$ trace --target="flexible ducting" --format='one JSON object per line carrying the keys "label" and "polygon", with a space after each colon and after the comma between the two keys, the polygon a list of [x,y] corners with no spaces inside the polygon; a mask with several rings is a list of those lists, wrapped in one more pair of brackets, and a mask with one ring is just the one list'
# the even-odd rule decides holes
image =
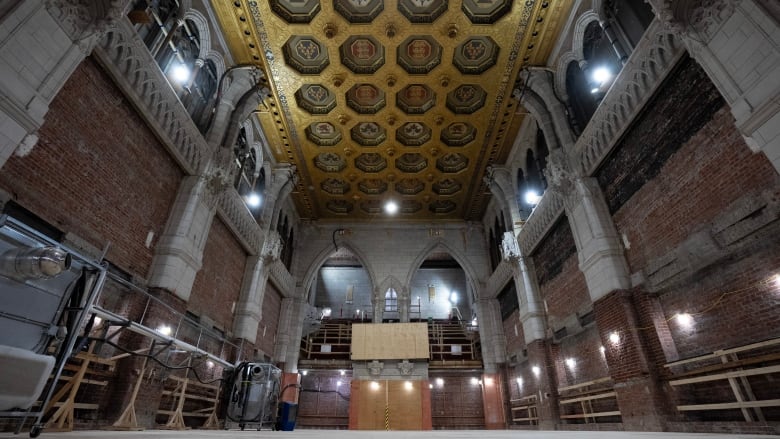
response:
{"label": "flexible ducting", "polygon": [[0,256],[0,272],[13,277],[26,279],[37,278],[47,278],[55,276],[70,268],[71,264],[71,255],[61,249],[54,247],[38,247],[34,248],[26,247],[21,247],[6,252]]}

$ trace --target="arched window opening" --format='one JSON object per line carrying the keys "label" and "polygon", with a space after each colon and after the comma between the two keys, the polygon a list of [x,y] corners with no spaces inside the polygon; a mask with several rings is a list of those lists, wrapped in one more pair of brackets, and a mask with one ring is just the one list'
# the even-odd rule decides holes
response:
{"label": "arched window opening", "polygon": [[242,127],[239,132],[236,143],[234,147],[234,152],[235,162],[238,169],[234,182],[234,186],[240,195],[246,196],[255,191],[256,174],[257,164],[255,151],[248,146],[246,130]]}
{"label": "arched window opening", "polygon": [[185,96],[187,110],[201,133],[207,132],[211,112],[216,96],[215,94],[217,85],[217,71],[214,62],[210,60],[206,60],[199,68],[196,66],[191,84],[191,86],[186,89],[187,93]]}
{"label": "arched window opening", "polygon": [[535,161],[541,186],[540,188],[542,193],[546,190],[548,184],[544,172],[546,168],[547,162],[546,160],[549,154],[544,133],[541,129],[537,127],[536,146],[536,152],[537,150]]}
{"label": "arched window opening", "polygon": [[179,10],[179,3],[175,0],[136,0],[128,14],[128,18],[134,26],[139,36],[150,51],[153,56],[159,51],[170,31],[174,28],[176,21],[176,17]]}
{"label": "arched window opening", "polygon": [[[654,17],[650,4],[642,0],[607,0],[605,3],[604,11],[608,21],[615,33],[615,36],[629,54],[638,44],[646,29],[648,28]],[[605,29],[608,33],[610,29]]]}
{"label": "arched window opening", "polygon": [[516,200],[521,219],[526,221],[534,206],[529,205],[525,200],[528,187],[526,180],[525,175],[522,169],[517,169],[516,196]]}
{"label": "arched window opening", "polygon": [[398,312],[398,299],[396,291],[392,287],[386,291],[385,296],[385,306],[384,311],[389,312]]}
{"label": "arched window opening", "polygon": [[489,240],[489,252],[491,263],[492,270],[495,270],[501,262],[501,258],[500,251],[502,231],[503,229],[499,222],[499,217],[496,217],[493,226],[490,231]]}
{"label": "arched window opening", "polygon": [[289,233],[289,239],[285,240],[285,244],[282,251],[281,260],[285,267],[290,271],[291,267],[293,253],[294,247],[294,229],[291,229]]}

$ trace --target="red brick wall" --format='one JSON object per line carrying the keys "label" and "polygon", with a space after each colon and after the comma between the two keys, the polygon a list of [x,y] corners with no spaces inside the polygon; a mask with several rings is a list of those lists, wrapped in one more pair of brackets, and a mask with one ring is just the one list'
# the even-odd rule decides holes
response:
{"label": "red brick wall", "polygon": [[[279,323],[281,308],[281,296],[276,287],[269,281],[266,286],[262,310],[262,317],[258,329],[256,346],[264,352],[270,357],[273,357],[274,351],[274,346]],[[293,345],[298,345],[294,342]]]}
{"label": "red brick wall", "polygon": [[10,193],[16,202],[61,230],[74,233],[99,249],[111,241],[107,259],[128,272],[146,277],[154,251],[155,240],[149,249],[145,244],[148,232],[152,230],[157,238],[162,233],[182,175],[179,168],[112,81],[91,58],[87,58],[76,70],[53,101],[43,126],[39,131],[40,141],[27,157],[11,157],[0,172],[0,187]]}
{"label": "red brick wall", "polygon": [[212,319],[224,330],[232,330],[233,322],[233,309],[239,298],[247,257],[246,253],[241,245],[218,216],[213,219],[207,242],[204,249],[202,267],[196,275],[188,305],[188,310],[198,315],[205,315]]}
{"label": "red brick wall", "polygon": [[[559,355],[556,361],[557,380],[559,386],[567,386],[581,383],[609,376],[605,357],[600,348],[602,344],[599,333],[594,324],[579,333],[565,338],[560,342]],[[565,363],[565,359],[571,359],[575,362],[573,367]]]}
{"label": "red brick wall", "polygon": [[[676,152],[660,171],[658,178],[647,182],[614,216],[618,232],[627,234],[631,247],[625,251],[632,272],[642,269],[648,262],[674,249],[693,233],[710,228],[709,224],[733,202],[746,194],[768,189],[780,195],[780,178],[764,155],[751,153],[735,128],[728,107],[716,112],[712,120]],[[718,262],[662,293],[661,302],[667,319],[679,312],[693,313],[696,324],[687,330],[670,320],[670,327],[682,358],[780,335],[776,322],[780,317],[780,306],[777,297],[759,283],[777,272],[780,265],[777,238],[780,228],[776,220],[761,231],[755,241],[723,261]]]}
{"label": "red brick wall", "polygon": [[[473,378],[481,379],[481,373],[452,373],[442,374],[431,371],[428,378],[433,385],[431,392],[432,429],[485,429],[482,393],[480,386],[471,382]],[[436,378],[442,378],[444,382],[443,386],[436,385]]]}
{"label": "red brick wall", "polygon": [[511,355],[521,353],[525,347],[524,332],[523,334],[522,324],[519,320],[519,310],[514,310],[507,318],[503,320],[503,330],[506,340],[507,353]]}
{"label": "red brick wall", "polygon": [[563,326],[563,320],[578,312],[583,312],[589,308],[591,302],[584,276],[579,269],[578,257],[575,253],[567,259],[563,264],[561,273],[544,284],[540,286],[542,299],[547,303],[548,321],[551,328],[556,330]]}
{"label": "red brick wall", "polygon": [[342,376],[338,370],[331,371],[309,371],[306,376],[301,377],[302,390],[300,394],[297,424],[304,428],[347,428],[349,420],[349,411],[351,390],[350,385],[352,378],[348,375]]}

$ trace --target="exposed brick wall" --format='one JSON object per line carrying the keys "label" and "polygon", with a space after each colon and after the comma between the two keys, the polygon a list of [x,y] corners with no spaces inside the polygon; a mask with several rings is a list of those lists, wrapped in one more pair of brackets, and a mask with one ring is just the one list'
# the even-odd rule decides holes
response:
{"label": "exposed brick wall", "polygon": [[519,319],[519,310],[514,310],[507,318],[503,320],[503,330],[506,340],[506,348],[507,352],[510,356],[516,354],[521,354],[525,347],[524,332],[523,334],[522,324]]}
{"label": "exposed brick wall", "polygon": [[[578,334],[567,337],[560,341],[560,354],[556,361],[557,379],[559,387],[577,384],[609,376],[605,357],[600,349],[602,345],[598,330],[595,325],[591,325]],[[566,364],[565,359],[571,359],[575,362],[573,367]]]}
{"label": "exposed brick wall", "polygon": [[178,167],[112,81],[91,58],[87,58],[75,71],[51,104],[45,123],[39,131],[40,140],[30,154],[24,157],[11,157],[0,172],[0,187],[10,193],[16,202],[61,230],[74,233],[99,249],[111,242],[107,259],[131,273],[146,277],[154,251],[155,239],[148,249],[144,243],[150,230],[158,237],[162,233],[183,174]]}
{"label": "exposed brick wall", "polygon": [[351,393],[350,383],[352,378],[347,375],[343,377],[337,369],[332,371],[311,371],[301,378],[302,391],[300,392],[297,425],[303,428],[346,428],[349,421],[349,400]]}
{"label": "exposed brick wall", "polygon": [[262,309],[262,317],[259,324],[256,345],[271,358],[274,353],[274,346],[278,329],[281,310],[281,296],[276,287],[269,281],[266,286],[264,299]]}
{"label": "exposed brick wall", "polygon": [[711,119],[714,112],[723,106],[724,102],[717,89],[697,63],[686,56],[676,67],[659,91],[645,107],[643,116],[632,126],[616,147],[608,161],[604,163],[595,175],[604,191],[610,211],[614,213],[646,183],[656,177],[667,160]]}
{"label": "exposed brick wall", "polygon": [[565,214],[552,228],[539,245],[532,255],[535,266],[535,271],[539,284],[543,285],[563,271],[563,265],[570,256],[576,254],[576,246],[570,225],[567,217]]}
{"label": "exposed brick wall", "polygon": [[[472,382],[473,378],[481,378],[480,373],[468,373],[464,372],[441,374],[431,371],[429,380],[435,385],[431,390],[432,429],[485,429],[485,424],[481,386]],[[438,386],[435,380],[440,377],[444,380],[443,386]]]}
{"label": "exposed brick wall", "polygon": [[204,250],[202,267],[196,275],[187,309],[194,314],[207,316],[224,330],[232,330],[233,322],[233,309],[239,298],[247,257],[246,253],[241,245],[221,219],[217,215],[212,223]]}
{"label": "exposed brick wall", "polygon": [[[579,269],[578,257],[574,253],[562,264],[561,273],[540,286],[542,299],[547,303],[548,321],[551,328],[557,330],[564,326],[564,321],[579,312],[581,314],[588,310],[591,302],[584,275]],[[536,263],[537,268],[540,263]]]}

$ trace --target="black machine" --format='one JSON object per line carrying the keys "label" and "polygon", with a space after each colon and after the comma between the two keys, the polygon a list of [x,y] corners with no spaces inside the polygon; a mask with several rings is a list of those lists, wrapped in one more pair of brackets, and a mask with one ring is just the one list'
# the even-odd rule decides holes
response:
{"label": "black machine", "polygon": [[279,402],[281,378],[281,370],[270,364],[246,362],[241,362],[229,375],[225,396],[227,410],[225,424],[225,430],[238,426],[242,431],[247,427],[261,429],[265,428],[276,429],[279,410]]}

